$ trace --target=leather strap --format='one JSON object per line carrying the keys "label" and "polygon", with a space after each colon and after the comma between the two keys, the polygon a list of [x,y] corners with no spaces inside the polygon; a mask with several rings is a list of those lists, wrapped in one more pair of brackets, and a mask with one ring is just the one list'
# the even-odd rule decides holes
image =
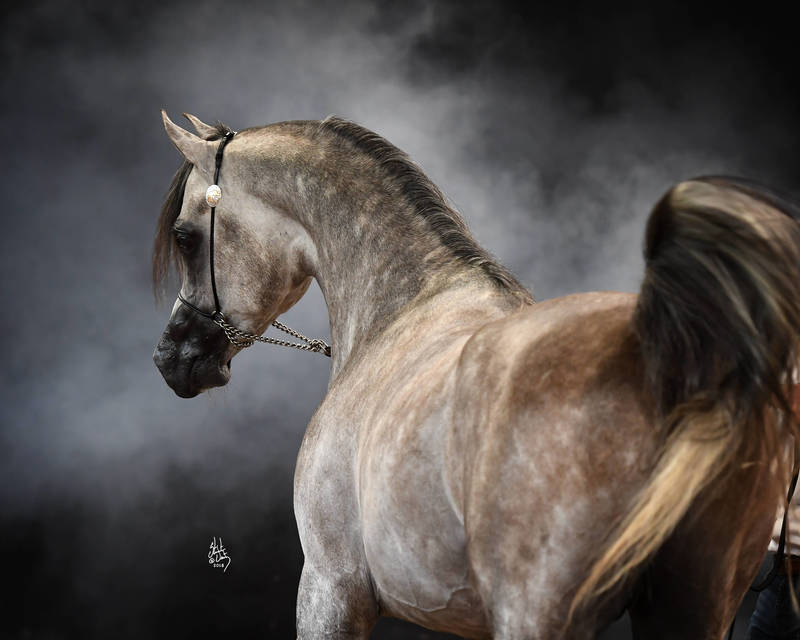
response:
{"label": "leather strap", "polygon": [[[209,247],[210,274],[212,291],[214,303],[215,314],[221,313],[221,309],[218,297],[215,275],[214,264],[214,243],[215,213],[216,207],[211,207],[210,216]],[[218,184],[219,176],[223,158],[223,153],[225,147],[235,134],[233,131],[228,131],[220,141],[215,157],[215,168],[213,184]]]}

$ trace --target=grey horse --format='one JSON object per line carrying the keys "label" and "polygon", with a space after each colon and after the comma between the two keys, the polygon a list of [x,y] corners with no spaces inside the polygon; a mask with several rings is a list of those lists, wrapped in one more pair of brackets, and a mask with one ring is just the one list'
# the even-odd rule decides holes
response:
{"label": "grey horse", "polygon": [[230,130],[191,117],[197,136],[163,117],[167,134],[184,158],[161,214],[154,252],[154,278],[160,280],[174,257],[182,276],[181,296],[195,308],[177,300],[153,358],[169,385],[183,398],[229,382],[231,360],[240,349],[210,318],[194,309],[213,309],[208,242],[213,239],[217,291],[226,321],[259,335],[317,280],[330,312],[332,367],[328,391],[307,427],[296,465],[294,507],[305,560],[297,598],[297,638],[366,638],[380,616],[392,616],[469,638],[528,639],[591,638],[628,608],[637,638],[721,639],[761,561],[790,472],[790,443],[798,428],[787,410],[800,326],[800,224],[791,205],[772,192],[741,180],[707,177],[676,184],[650,214],[645,241],[646,270],[640,294],[582,293],[535,304],[529,292],[473,239],[460,216],[410,158],[377,134],[342,119],[286,122],[240,131],[225,146],[214,237],[210,238],[206,189],[213,181],[219,142]]}

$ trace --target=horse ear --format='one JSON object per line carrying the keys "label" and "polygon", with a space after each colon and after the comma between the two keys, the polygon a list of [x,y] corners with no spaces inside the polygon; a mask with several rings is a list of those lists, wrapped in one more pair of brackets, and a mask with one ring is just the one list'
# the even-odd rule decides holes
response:
{"label": "horse ear", "polygon": [[187,113],[183,113],[184,117],[191,122],[200,137],[207,141],[212,139],[214,137],[219,135],[218,130],[216,127],[206,124],[194,115]]}
{"label": "horse ear", "polygon": [[214,161],[217,144],[205,140],[183,129],[170,120],[165,111],[162,109],[162,118],[167,135],[185,159],[209,175],[213,173]]}

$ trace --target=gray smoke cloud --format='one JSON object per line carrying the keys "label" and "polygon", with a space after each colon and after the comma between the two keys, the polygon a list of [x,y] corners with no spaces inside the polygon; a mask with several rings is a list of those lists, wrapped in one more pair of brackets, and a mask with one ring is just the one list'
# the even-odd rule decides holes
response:
{"label": "gray smoke cloud", "polygon": [[[161,106],[175,119],[183,110],[239,128],[290,119],[318,119],[335,112],[377,131],[408,152],[458,206],[477,238],[542,299],[586,289],[637,290],[642,273],[641,240],[648,209],[676,181],[711,172],[747,175],[797,194],[798,99],[784,86],[783,68],[734,24],[689,31],[669,7],[649,13],[559,15],[478,3],[275,3],[67,4],[51,1],[16,7],[6,16],[1,47],[8,67],[3,79],[5,210],[0,259],[4,308],[0,495],[5,546],[17,549],[17,614],[3,623],[12,636],[104,637],[125,627],[131,636],[291,635],[295,589],[301,560],[291,508],[292,468],[306,423],[325,392],[329,364],[317,356],[255,346],[236,357],[230,386],[187,402],[172,395],[151,362],[152,349],[169,315],[168,305],[155,309],[149,282],[150,249],[160,200],[180,159],[160,127]],[[283,320],[310,335],[327,336],[327,315],[319,289],[314,287]],[[223,536],[236,566],[224,583],[203,561],[211,536]],[[432,633],[383,622],[374,637],[437,637]],[[206,606],[215,612],[212,622],[197,615]],[[622,626],[603,637],[627,637]]]}

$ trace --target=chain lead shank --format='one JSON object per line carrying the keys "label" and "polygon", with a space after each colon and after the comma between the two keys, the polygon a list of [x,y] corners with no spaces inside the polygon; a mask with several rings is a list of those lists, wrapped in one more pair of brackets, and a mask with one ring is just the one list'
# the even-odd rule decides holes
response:
{"label": "chain lead shank", "polygon": [[218,312],[212,319],[224,332],[231,343],[235,346],[245,348],[253,345],[255,341],[294,348],[301,350],[322,353],[330,358],[331,352],[330,346],[321,339],[311,339],[276,320],[271,325],[307,344],[300,344],[246,332],[228,323],[222,314]]}

